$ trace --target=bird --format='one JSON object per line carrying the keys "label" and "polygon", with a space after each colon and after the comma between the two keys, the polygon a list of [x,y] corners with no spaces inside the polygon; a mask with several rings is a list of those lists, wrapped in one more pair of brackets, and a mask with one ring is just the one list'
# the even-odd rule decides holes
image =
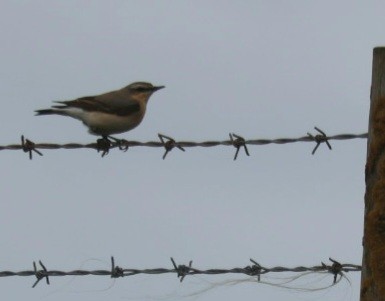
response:
{"label": "bird", "polygon": [[111,135],[118,134],[132,130],[140,124],[145,114],[148,100],[153,93],[165,87],[166,86],[155,86],[148,82],[135,82],[118,90],[113,91],[98,95],[81,97],[73,100],[53,101],[59,105],[54,105],[47,109],[35,110],[36,116],[47,115],[59,115],[71,117],[82,121],[84,125],[88,127],[89,133],[98,136],[102,136],[102,139],[108,140],[110,138],[116,141],[120,139],[113,138]]}

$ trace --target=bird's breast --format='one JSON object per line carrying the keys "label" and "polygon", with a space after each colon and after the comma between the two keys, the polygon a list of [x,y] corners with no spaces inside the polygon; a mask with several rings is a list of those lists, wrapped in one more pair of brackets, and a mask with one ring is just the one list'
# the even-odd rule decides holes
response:
{"label": "bird's breast", "polygon": [[98,135],[108,135],[122,133],[130,130],[134,128],[139,125],[143,118],[144,114],[144,109],[136,113],[132,114],[128,116],[119,116],[114,114],[110,114],[101,112],[86,112],[84,116],[83,121],[90,129],[91,132]]}

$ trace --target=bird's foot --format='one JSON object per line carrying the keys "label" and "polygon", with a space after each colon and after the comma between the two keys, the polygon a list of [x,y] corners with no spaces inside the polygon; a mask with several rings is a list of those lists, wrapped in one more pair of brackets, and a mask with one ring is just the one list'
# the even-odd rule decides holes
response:
{"label": "bird's foot", "polygon": [[109,138],[105,136],[101,137],[103,138],[97,139],[97,149],[98,153],[100,150],[102,153],[102,157],[103,157],[108,154],[110,149],[112,145],[112,142],[108,139]]}
{"label": "bird's foot", "polygon": [[127,151],[129,147],[128,145],[128,141],[124,139],[118,139],[111,136],[107,136],[106,138],[111,142],[111,139],[113,142],[115,147],[116,146],[120,149],[118,150],[123,150],[125,152]]}
{"label": "bird's foot", "polygon": [[118,147],[119,149],[120,150],[127,151],[129,147],[128,145],[128,141],[124,139],[118,139],[111,136],[103,136],[102,138],[98,139],[97,140],[97,148],[98,152],[102,150],[102,157],[103,157],[108,154],[110,149],[114,147]]}

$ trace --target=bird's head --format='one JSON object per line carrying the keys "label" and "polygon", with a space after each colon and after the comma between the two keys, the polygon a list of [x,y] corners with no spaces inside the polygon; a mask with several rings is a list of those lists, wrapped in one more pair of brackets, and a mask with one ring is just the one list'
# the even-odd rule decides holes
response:
{"label": "bird's head", "polygon": [[146,82],[134,82],[124,88],[132,97],[136,98],[140,98],[148,100],[149,97],[156,91],[161,89],[165,87],[166,86],[155,86],[150,83]]}

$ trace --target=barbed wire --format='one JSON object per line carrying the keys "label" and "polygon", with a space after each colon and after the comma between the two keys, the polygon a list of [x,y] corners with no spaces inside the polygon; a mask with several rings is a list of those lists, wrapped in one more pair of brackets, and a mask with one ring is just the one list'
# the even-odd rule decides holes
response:
{"label": "barbed wire", "polygon": [[49,277],[68,276],[86,276],[90,275],[97,276],[109,276],[113,278],[127,277],[141,274],[156,275],[172,273],[176,274],[181,283],[187,275],[205,275],[242,274],[255,277],[260,281],[262,275],[270,273],[290,272],[294,273],[305,272],[311,272],[315,273],[326,272],[333,275],[333,284],[336,284],[343,277],[345,273],[352,272],[361,272],[361,266],[352,264],[343,264],[329,257],[331,264],[326,264],[321,261],[321,265],[309,267],[300,266],[291,268],[279,266],[269,268],[262,266],[254,260],[250,259],[252,264],[242,268],[220,269],[216,268],[203,270],[193,267],[191,260],[188,265],[178,265],[173,258],[170,258],[173,268],[134,269],[132,268],[122,268],[116,265],[114,257],[111,257],[111,270],[78,270],[68,271],[48,270],[41,260],[39,261],[40,269],[37,266],[36,262],[33,262],[33,270],[28,270],[16,272],[8,271],[0,271],[0,277],[23,276],[35,276],[36,280],[32,286],[33,289],[44,278],[47,284],[50,284]]}
{"label": "barbed wire", "polygon": [[237,159],[240,149],[243,148],[247,156],[250,156],[247,146],[251,145],[284,144],[302,142],[315,142],[316,144],[312,151],[313,156],[322,143],[326,144],[331,151],[332,148],[330,142],[332,140],[340,140],[363,139],[368,137],[368,133],[356,134],[342,134],[327,136],[325,132],[316,127],[314,128],[319,133],[315,135],[309,133],[305,136],[297,138],[260,139],[246,139],[239,135],[232,133],[229,134],[230,139],[221,141],[205,141],[201,142],[185,141],[177,141],[171,137],[162,134],[158,134],[160,141],[150,141],[146,142],[121,140],[111,137],[98,139],[96,143],[81,144],[77,143],[55,144],[57,143],[36,143],[21,136],[21,144],[15,144],[0,146],[0,150],[22,150],[28,153],[31,160],[33,153],[43,156],[40,150],[50,149],[48,150],[61,149],[79,149],[83,148],[90,149],[94,149],[102,153],[102,157],[108,154],[111,149],[116,148],[123,151],[127,151],[129,147],[161,147],[165,149],[163,156],[164,160],[169,152],[176,147],[182,151],[185,151],[185,148],[194,147],[232,146],[236,148],[234,160]]}

